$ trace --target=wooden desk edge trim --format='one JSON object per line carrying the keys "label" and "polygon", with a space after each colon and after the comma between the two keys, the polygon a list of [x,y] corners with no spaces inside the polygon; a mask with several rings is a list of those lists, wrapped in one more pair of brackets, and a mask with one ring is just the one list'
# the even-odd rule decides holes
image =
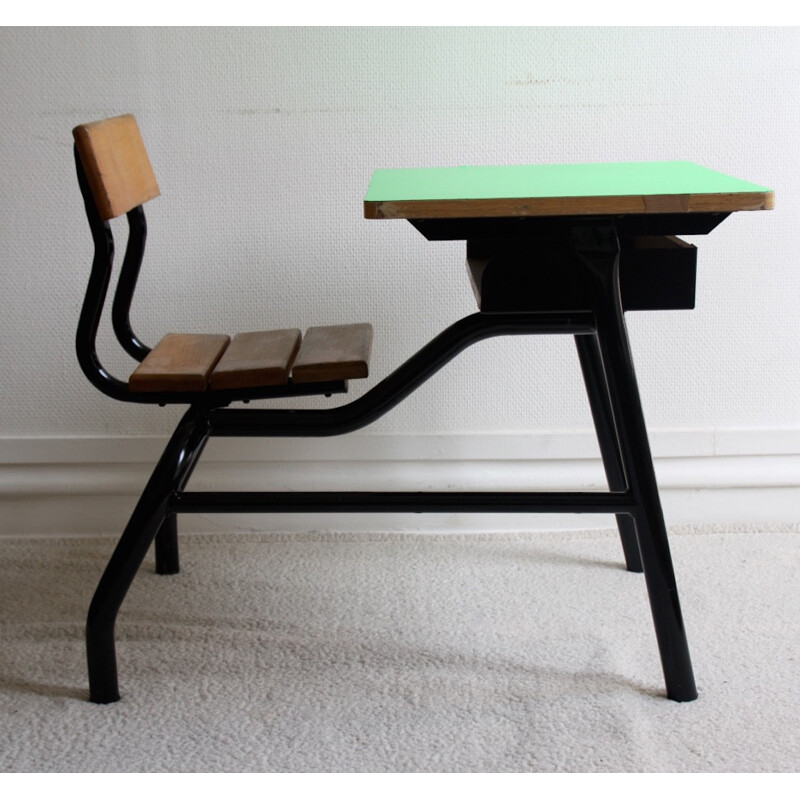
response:
{"label": "wooden desk edge trim", "polygon": [[774,191],[762,192],[747,192],[673,195],[649,195],[549,198],[499,198],[495,199],[439,200],[364,201],[364,218],[369,219],[426,219],[561,216],[608,215],[662,213],[686,213],[729,212],[751,210],[770,210],[774,208]]}

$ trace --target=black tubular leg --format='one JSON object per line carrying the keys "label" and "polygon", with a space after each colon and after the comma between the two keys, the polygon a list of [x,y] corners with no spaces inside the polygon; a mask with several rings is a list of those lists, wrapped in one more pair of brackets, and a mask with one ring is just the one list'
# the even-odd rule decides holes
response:
{"label": "black tubular leg", "polygon": [[675,701],[690,701],[696,699],[697,694],[666,529],[646,432],[645,424],[624,323],[621,319],[615,324],[602,324],[598,337],[606,366],[613,405],[619,410],[619,432],[623,455],[631,481],[631,489],[638,507],[633,516],[664,674],[668,696]]}
{"label": "black tubular leg", "polygon": [[[626,491],[627,485],[618,438],[601,357],[596,337],[587,335],[575,335],[575,341],[608,485],[611,491]],[[632,572],[639,573],[643,571],[634,521],[632,517],[626,514],[617,514],[616,518],[627,569]]]}
{"label": "black tubular leg", "polygon": [[170,440],[140,498],[99,583],[89,609],[86,630],[87,655],[91,701],[98,703],[110,703],[119,699],[114,631],[118,611],[151,543],[167,517],[169,498],[184,487],[208,439],[209,429],[205,412],[192,408],[184,416]]}
{"label": "black tubular leg", "polygon": [[163,521],[155,537],[155,547],[156,573],[162,575],[170,575],[179,573],[180,569],[179,560],[179,551],[177,527],[177,515],[169,514]]}
{"label": "black tubular leg", "polygon": [[633,515],[668,695],[670,699],[683,702],[696,699],[697,693],[665,525],[630,348],[619,291],[618,268],[618,247],[616,253],[609,250],[583,253],[598,281],[597,340],[607,381],[625,472],[628,477],[635,506]]}

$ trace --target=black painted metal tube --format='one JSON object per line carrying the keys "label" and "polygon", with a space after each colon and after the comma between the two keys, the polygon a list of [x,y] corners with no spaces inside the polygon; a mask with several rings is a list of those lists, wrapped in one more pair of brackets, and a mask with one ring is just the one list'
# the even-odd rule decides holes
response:
{"label": "black painted metal tube", "polygon": [[190,408],[177,427],[143,492],[100,580],[89,608],[86,626],[86,643],[91,701],[98,703],[109,703],[119,699],[114,631],[118,611],[146,553],[169,512],[169,502],[172,492],[179,491],[185,486],[208,438],[208,430],[202,409]]}
{"label": "black painted metal tube", "polygon": [[631,476],[630,488],[638,502],[634,520],[668,695],[673,700],[684,702],[696,699],[697,693],[667,535],[638,390],[621,310],[617,319],[603,319],[600,340],[604,361],[608,366],[609,387],[615,406],[620,409],[619,433],[623,456],[627,462],[626,472]]}
{"label": "black painted metal tube", "polygon": [[179,573],[180,569],[179,547],[177,523],[177,515],[169,514],[165,518],[157,532],[155,539],[155,549],[156,573],[162,575],[171,575]]}
{"label": "black painted metal tube", "polygon": [[577,248],[596,278],[600,301],[597,305],[597,342],[616,427],[623,467],[636,507],[633,516],[668,696],[674,700],[684,702],[696,699],[697,693],[664,520],[620,296],[618,246],[602,244],[603,231],[592,231],[584,248]]}
{"label": "black painted metal tube", "polygon": [[114,255],[114,242],[109,224],[101,219],[93,200],[86,175],[76,148],[74,152],[78,180],[94,244],[94,254],[90,277],[79,320],[76,336],[76,352],[81,369],[92,384],[105,394],[116,399],[124,399],[128,394],[127,384],[112,376],[102,365],[96,351],[96,338],[109,285]]}
{"label": "black painted metal tube", "polygon": [[615,493],[597,492],[315,492],[190,492],[177,493],[170,499],[169,510],[175,513],[253,513],[351,512],[516,513],[536,512],[547,513],[632,513],[634,506],[632,498],[627,492]]}
{"label": "black painted metal tube", "polygon": [[[608,385],[596,336],[592,335],[575,336],[575,341],[598,442],[610,491],[624,491],[628,485],[618,439],[617,428],[609,396]],[[628,571],[642,573],[641,559],[634,521],[629,515],[619,514],[616,519]]]}
{"label": "black painted metal tube", "polygon": [[129,236],[112,307],[112,323],[115,334],[120,344],[126,352],[138,361],[142,361],[151,350],[135,335],[130,322],[130,310],[143,258],[147,232],[146,221],[143,207],[140,205],[130,211],[126,215],[129,227]]}
{"label": "black painted metal tube", "polygon": [[476,313],[458,321],[443,331],[386,378],[354,402],[331,409],[319,410],[221,409],[209,413],[212,436],[247,437],[286,436],[299,437],[332,436],[354,431],[376,420],[393,408],[463,350],[484,339],[505,335],[556,334],[582,334],[595,332],[594,315],[589,312],[560,313],[521,312],[517,313]]}

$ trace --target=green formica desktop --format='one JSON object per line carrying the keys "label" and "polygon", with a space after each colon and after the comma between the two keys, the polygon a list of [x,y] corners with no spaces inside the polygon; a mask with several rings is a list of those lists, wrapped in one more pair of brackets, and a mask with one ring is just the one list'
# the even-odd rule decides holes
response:
{"label": "green formica desktop", "polygon": [[374,171],[364,202],[365,217],[376,219],[519,217],[725,212],[772,208],[773,196],[771,190],[686,161],[500,166],[468,166],[435,168],[383,169]]}
{"label": "green formica desktop", "polygon": [[[609,492],[515,493],[464,493],[460,510],[536,511],[615,514],[628,570],[644,573],[668,696],[677,701],[693,701],[697,694],[667,536],[625,323],[625,311],[695,308],[697,249],[677,236],[708,234],[732,212],[772,209],[774,193],[766,188],[686,161],[582,164],[383,169],[374,171],[364,202],[364,216],[374,220],[407,220],[428,240],[465,240],[467,269],[479,312],[450,327],[418,355],[428,373],[461,350],[488,336],[547,334],[573,335],[609,486]],[[535,374],[531,376],[531,393],[544,391]],[[434,506],[421,497],[417,502],[420,510]]]}

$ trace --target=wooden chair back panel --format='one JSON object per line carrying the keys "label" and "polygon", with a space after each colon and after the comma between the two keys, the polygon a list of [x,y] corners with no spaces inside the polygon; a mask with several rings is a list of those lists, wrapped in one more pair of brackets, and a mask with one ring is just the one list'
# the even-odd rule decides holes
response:
{"label": "wooden chair back panel", "polygon": [[130,114],[77,126],[73,131],[76,147],[102,220],[113,219],[158,196],[160,191],[135,118]]}

